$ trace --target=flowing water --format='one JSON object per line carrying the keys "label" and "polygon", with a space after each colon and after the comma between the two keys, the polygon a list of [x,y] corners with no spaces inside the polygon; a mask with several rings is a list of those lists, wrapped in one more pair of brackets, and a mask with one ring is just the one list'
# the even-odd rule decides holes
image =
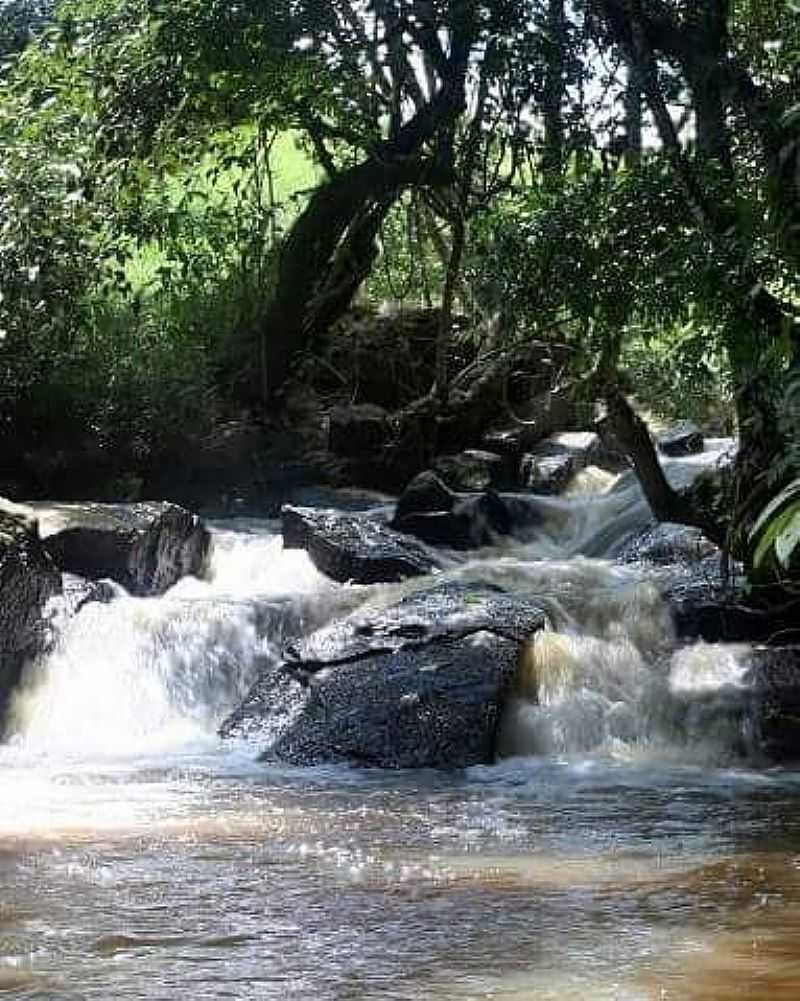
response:
{"label": "flowing water", "polygon": [[[240,522],[217,526],[212,580],[183,580],[166,597],[87,605],[65,628],[57,650],[33,669],[15,707],[15,737],[0,750],[0,996],[51,1001],[95,999],[448,999],[655,999],[798,998],[800,985],[800,775],[787,770],[748,768],[736,754],[741,726],[714,697],[741,677],[742,648],[701,644],[677,649],[656,585],[665,570],[613,565],[603,554],[648,515],[635,487],[588,474],[567,499],[542,501],[543,524],[535,539],[456,559],[445,577],[492,581],[541,599],[555,627],[532,641],[502,728],[503,761],[457,774],[274,768],[255,763],[253,748],[219,744],[214,727],[247,688],[260,662],[279,656],[281,643],[363,603],[383,603],[427,582],[367,588],[331,584],[299,553],[283,552],[273,523]],[[692,691],[705,693],[703,713],[675,720],[675,700]],[[691,477],[698,461],[671,463],[670,476]],[[530,701],[530,673],[535,671],[539,702]]]}

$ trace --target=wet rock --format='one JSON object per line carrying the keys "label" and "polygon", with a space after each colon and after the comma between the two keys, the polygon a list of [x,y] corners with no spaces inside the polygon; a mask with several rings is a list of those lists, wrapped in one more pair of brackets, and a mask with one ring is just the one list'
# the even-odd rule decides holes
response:
{"label": "wet rock", "polygon": [[369,403],[351,406],[340,406],[332,409],[329,416],[329,447],[334,454],[349,458],[360,459],[375,452],[385,445],[391,434],[389,416],[383,408]]}
{"label": "wet rock", "polygon": [[341,513],[336,511],[287,506],[281,510],[284,548],[306,550],[318,570],[336,581],[368,584],[397,582],[406,578],[428,574],[441,566],[436,557],[419,542],[367,517]]}
{"label": "wet rock", "polygon": [[795,762],[800,760],[800,646],[757,647],[748,654],[748,667],[743,683],[750,692],[749,716],[752,723],[752,740],[756,750],[775,762]]}
{"label": "wet rock", "polygon": [[705,447],[704,436],[698,427],[692,421],[679,421],[663,432],[655,436],[658,448],[663,454],[672,457],[703,453]]}
{"label": "wet rock", "polygon": [[42,652],[46,647],[49,639],[46,606],[61,590],[60,575],[41,543],[35,519],[30,510],[0,499],[0,721],[9,695],[18,681],[24,665]]}
{"label": "wet rock", "polygon": [[588,465],[602,465],[605,455],[605,450],[599,434],[591,431],[560,432],[550,436],[538,444],[533,451],[537,456],[559,456],[565,454],[571,456],[575,461],[577,468],[584,468]]}
{"label": "wet rock", "polygon": [[386,607],[363,607],[315,632],[300,644],[286,650],[292,661],[314,669],[376,653],[393,653],[426,645],[434,641],[449,640],[485,630],[522,642],[545,623],[544,613],[538,604],[507,592],[493,584],[478,582],[473,584],[447,583],[432,587],[425,587]]}
{"label": "wet rock", "polygon": [[765,610],[752,605],[744,592],[740,565],[732,564],[730,581],[722,577],[719,556],[710,556],[691,567],[682,566],[662,584],[661,593],[669,607],[676,635],[679,639],[691,641],[700,640],[711,643],[722,642],[765,642],[786,626]]}
{"label": "wet rock", "polygon": [[776,625],[765,610],[752,606],[744,592],[743,566],[732,560],[724,575],[721,549],[695,528],[677,524],[652,522],[617,546],[610,554],[618,563],[644,563],[658,569],[662,597],[669,607],[676,635],[680,640],[703,640],[707,642],[763,642],[777,629]]}
{"label": "wet rock", "polygon": [[665,522],[651,524],[622,543],[611,555],[620,563],[645,562],[659,565],[678,564],[696,564],[710,557],[721,558],[721,551],[717,545],[709,540],[698,528],[671,523]]}
{"label": "wet rock", "polygon": [[567,453],[553,456],[538,456],[530,453],[523,456],[520,466],[520,478],[522,487],[535,493],[546,495],[553,495],[561,493],[567,486],[571,478],[577,470],[575,457]]}
{"label": "wet rock", "polygon": [[689,597],[680,594],[680,588],[673,587],[665,596],[669,604],[676,635],[679,639],[689,641],[702,640],[709,643],[722,642],[765,642],[775,633],[775,623],[763,610],[751,607],[742,601],[723,596]]}
{"label": "wet rock", "polygon": [[427,469],[414,477],[405,488],[397,502],[394,519],[395,528],[399,526],[408,516],[451,511],[456,501],[456,494],[450,490],[436,473]]}
{"label": "wet rock", "polygon": [[221,728],[222,736],[248,739],[259,743],[262,759],[301,765],[344,762],[383,768],[459,768],[493,761],[500,709],[515,680],[520,645],[546,622],[544,613],[532,603],[515,598],[490,585],[449,585],[422,590],[383,610],[361,610],[314,633],[290,651],[284,663],[266,669],[243,703]]}
{"label": "wet rock", "polygon": [[208,530],[197,517],[184,509],[170,503],[147,502],[131,505],[113,505],[92,503],[34,504],[46,550],[60,570],[92,580],[111,578],[135,595],[157,595],[163,593],[185,575],[201,576],[205,573],[211,542]]}
{"label": "wet rock", "polygon": [[73,616],[88,604],[93,603],[108,604],[114,600],[125,595],[125,589],[120,585],[109,579],[90,581],[72,574],[64,573],[62,577],[62,594],[63,610],[66,618]]}
{"label": "wet rock", "polygon": [[437,458],[434,463],[434,471],[450,489],[461,492],[470,492],[483,491],[489,488],[501,488],[514,486],[514,463],[502,456],[495,453],[481,450],[467,450],[455,455],[444,455]]}
{"label": "wet rock", "polygon": [[289,491],[283,502],[291,506],[308,507],[331,508],[345,512],[369,512],[373,517],[383,508],[388,509],[394,506],[395,498],[388,494],[364,488],[334,487],[316,484],[312,486],[303,486]]}
{"label": "wet rock", "polygon": [[490,430],[483,435],[482,446],[487,452],[506,457],[515,463],[519,461],[526,448],[535,441],[535,434],[531,434],[524,426],[510,428]]}
{"label": "wet rock", "polygon": [[520,476],[525,487],[539,493],[551,494],[560,493],[567,485],[574,474],[590,465],[597,466],[614,471],[621,469],[620,457],[609,448],[598,433],[587,431],[554,433],[538,443],[524,456],[520,469]]}
{"label": "wet rock", "polygon": [[512,511],[504,499],[491,489],[480,494],[458,494],[448,489],[439,477],[432,471],[425,471],[413,479],[398,500],[392,527],[401,532],[416,536],[429,544],[459,550],[478,548],[494,543],[498,535],[511,534],[514,524]]}

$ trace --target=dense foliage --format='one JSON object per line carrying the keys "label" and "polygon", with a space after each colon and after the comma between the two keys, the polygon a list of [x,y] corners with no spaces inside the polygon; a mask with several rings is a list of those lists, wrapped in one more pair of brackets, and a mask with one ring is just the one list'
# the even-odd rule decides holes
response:
{"label": "dense foliage", "polygon": [[737,421],[743,444],[733,515],[736,538],[751,538],[753,564],[787,567],[798,461],[796,399],[800,161],[800,18],[794,0],[716,0],[700,6],[680,0],[481,0],[244,1],[200,0],[15,0],[0,9],[0,46],[5,58],[0,95],[0,412],[6,449],[34,449],[58,437],[84,440],[121,471],[140,471],[224,419],[271,401],[292,367],[359,296],[443,307],[434,384],[446,404],[451,312],[460,307],[481,318],[489,347],[538,337],[568,347],[572,382],[588,397],[634,389],[641,403],[665,414],[712,416],[721,428]]}

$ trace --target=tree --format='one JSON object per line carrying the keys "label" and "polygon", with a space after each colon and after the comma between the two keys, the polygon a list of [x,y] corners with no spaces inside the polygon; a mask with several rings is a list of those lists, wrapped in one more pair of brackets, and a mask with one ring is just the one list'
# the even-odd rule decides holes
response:
{"label": "tree", "polygon": [[339,90],[339,106],[322,110],[305,100],[296,109],[296,122],[309,136],[318,159],[328,172],[326,182],[315,192],[289,235],[282,253],[276,295],[263,326],[268,381],[273,389],[284,380],[292,355],[325,329],[348,307],[376,257],[375,237],[382,222],[402,192],[409,187],[440,192],[437,202],[454,235],[444,299],[445,327],[464,246],[464,225],[479,170],[483,169],[483,198],[489,198],[515,175],[527,133],[524,112],[536,90],[536,79],[526,77],[541,37],[530,19],[530,5],[506,2],[478,3],[387,0],[366,5],[353,4],[331,5],[330,19],[314,35],[314,50],[320,59],[335,51],[336,70],[347,84]]}
{"label": "tree", "polygon": [[[795,241],[800,195],[800,156],[796,128],[788,114],[798,79],[798,64],[788,64],[789,87],[785,73],[763,76],[753,62],[751,10],[745,3],[737,10],[729,0],[717,0],[701,7],[654,0],[598,0],[595,6],[611,41],[620,47],[632,75],[640,82],[663,148],[698,230],[707,241],[709,254],[717,263],[714,294],[727,302],[720,312],[724,340],[733,373],[742,442],[739,461],[740,491],[745,495],[739,520],[745,527],[753,520],[768,488],[762,475],[779,443],[777,409],[780,394],[775,392],[775,360],[786,344],[786,367],[799,356],[800,330],[791,296],[781,295],[781,279],[797,261]],[[659,60],[666,60],[678,67],[690,96],[695,119],[695,156],[690,156],[678,137],[660,81]],[[784,5],[773,5],[770,27],[779,41],[797,43],[798,25]],[[755,223],[758,203],[767,201],[774,207],[768,230]],[[744,133],[733,142],[734,127]]]}

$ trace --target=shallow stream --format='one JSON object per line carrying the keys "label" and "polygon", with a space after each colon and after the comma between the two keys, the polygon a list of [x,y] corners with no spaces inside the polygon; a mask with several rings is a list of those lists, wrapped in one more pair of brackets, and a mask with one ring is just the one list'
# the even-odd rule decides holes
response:
{"label": "shallow stream", "polygon": [[[315,571],[303,553],[283,552],[275,523],[240,522],[217,525],[212,580],[183,580],[166,597],[87,605],[66,627],[57,649],[33,670],[15,709],[15,738],[0,750],[0,995],[38,1001],[313,998],[317,1001],[353,999],[657,999],[798,998],[800,985],[800,773],[744,766],[735,752],[739,726],[721,708],[676,727],[665,707],[677,691],[701,689],[711,694],[740,675],[742,648],[701,644],[677,649],[656,584],[667,569],[615,565],[606,554],[648,515],[635,487],[587,475],[571,498],[542,502],[545,522],[535,538],[454,560],[446,578],[490,581],[540,598],[554,624],[529,650],[546,682],[536,705],[526,697],[524,680],[502,723],[505,761],[456,774],[274,768],[254,762],[254,748],[219,743],[215,727],[247,689],[263,659],[278,657],[283,640],[362,604],[386,602],[425,582],[365,588],[331,584]],[[671,476],[691,476],[701,460],[671,463]]]}

